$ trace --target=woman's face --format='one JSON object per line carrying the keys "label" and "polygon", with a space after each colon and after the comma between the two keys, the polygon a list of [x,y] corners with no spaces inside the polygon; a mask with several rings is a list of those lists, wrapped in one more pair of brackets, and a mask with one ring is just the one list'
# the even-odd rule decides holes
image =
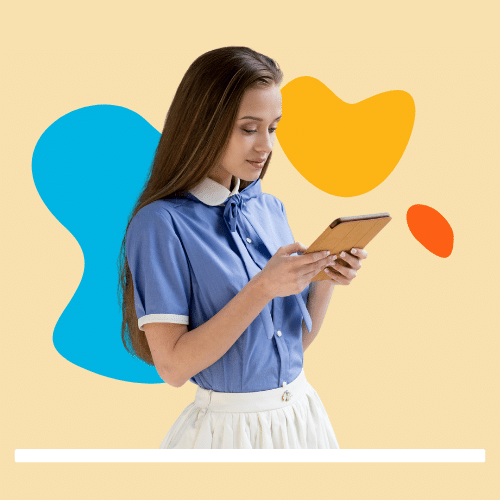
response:
{"label": "woman's face", "polygon": [[[276,136],[275,131],[282,112],[282,99],[278,85],[273,85],[269,87],[260,87],[247,90],[244,94],[228,146],[220,162],[210,173],[208,177],[230,189],[232,175],[246,181],[253,181],[259,178],[263,165],[273,148]],[[247,160],[263,161],[261,165],[255,166]]]}

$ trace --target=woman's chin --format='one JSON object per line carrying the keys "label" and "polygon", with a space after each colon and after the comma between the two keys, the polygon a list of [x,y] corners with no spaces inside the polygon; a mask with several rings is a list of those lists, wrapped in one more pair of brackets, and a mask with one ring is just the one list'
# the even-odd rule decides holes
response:
{"label": "woman's chin", "polygon": [[258,170],[260,171],[251,172],[250,174],[245,173],[240,176],[239,177],[241,181],[248,181],[252,182],[259,178],[262,170]]}

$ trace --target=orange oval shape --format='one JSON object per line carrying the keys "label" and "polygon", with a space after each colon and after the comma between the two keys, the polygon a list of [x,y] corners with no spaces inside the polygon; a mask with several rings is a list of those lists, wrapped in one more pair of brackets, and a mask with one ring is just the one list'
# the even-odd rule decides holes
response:
{"label": "orange oval shape", "polygon": [[413,236],[427,249],[432,253],[440,257],[447,258],[451,253],[453,248],[454,238],[453,230],[448,222],[437,210],[425,205],[412,205],[407,212],[407,224]]}

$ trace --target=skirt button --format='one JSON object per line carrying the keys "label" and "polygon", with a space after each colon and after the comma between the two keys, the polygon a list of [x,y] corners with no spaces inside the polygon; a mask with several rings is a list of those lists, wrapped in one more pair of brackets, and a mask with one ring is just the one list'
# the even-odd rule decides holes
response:
{"label": "skirt button", "polygon": [[291,399],[292,395],[287,389],[283,394],[282,399],[284,401],[289,401]]}

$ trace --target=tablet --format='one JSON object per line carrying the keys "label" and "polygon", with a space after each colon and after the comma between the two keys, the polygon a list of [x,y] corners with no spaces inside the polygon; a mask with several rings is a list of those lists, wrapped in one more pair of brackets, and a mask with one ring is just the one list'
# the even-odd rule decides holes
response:
{"label": "tablet", "polygon": [[[342,250],[349,253],[352,248],[364,248],[389,222],[391,218],[388,213],[378,213],[358,216],[341,217],[334,220],[325,230],[307,249],[302,255],[313,252],[328,250],[333,254],[337,254],[337,262],[347,267],[351,266],[338,256]],[[332,278],[322,270],[310,282]],[[342,274],[330,267],[329,267],[336,274]]]}

